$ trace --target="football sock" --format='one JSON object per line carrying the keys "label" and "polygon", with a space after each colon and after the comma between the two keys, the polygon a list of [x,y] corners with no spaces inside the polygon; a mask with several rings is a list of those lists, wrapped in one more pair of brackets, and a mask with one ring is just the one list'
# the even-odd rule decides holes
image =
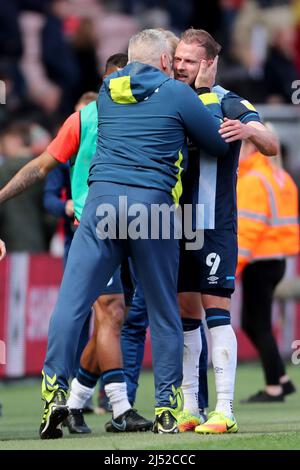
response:
{"label": "football sock", "polygon": [[127,386],[125,380],[124,369],[113,369],[104,372],[101,376],[104,386],[105,392],[109,400],[112,407],[113,413],[113,418],[116,418],[131,408],[131,406],[128,400],[127,390]]}
{"label": "football sock", "polygon": [[113,418],[116,418],[131,408],[131,406],[128,400],[127,393],[127,387],[126,382],[120,382],[116,383],[110,383],[105,386],[105,391],[110,401],[113,411]]}

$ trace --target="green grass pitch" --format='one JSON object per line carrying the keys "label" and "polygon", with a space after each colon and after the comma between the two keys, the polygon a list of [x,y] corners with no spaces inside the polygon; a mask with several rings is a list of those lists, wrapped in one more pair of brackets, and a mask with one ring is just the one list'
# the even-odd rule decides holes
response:
{"label": "green grass pitch", "polygon": [[[42,406],[40,398],[40,381],[29,381],[10,384],[0,386],[0,401],[3,406],[3,415],[0,419],[0,451],[5,449],[12,450],[73,449],[106,450],[207,450],[250,450],[254,449],[265,450],[275,449],[279,450],[300,449],[300,408],[299,404],[300,384],[300,366],[291,366],[287,369],[291,377],[298,386],[298,392],[288,397],[284,403],[247,405],[240,405],[239,400],[255,392],[263,387],[262,371],[256,363],[251,365],[239,365],[237,374],[235,406],[235,413],[239,426],[239,432],[235,434],[216,436],[201,436],[194,433],[188,433],[167,436],[155,435],[151,432],[134,434],[109,434],[104,431],[104,424],[110,417],[109,413],[102,417],[94,415],[88,415],[86,419],[93,431],[92,435],[80,436],[72,436],[65,430],[63,439],[50,441],[41,441],[38,436],[38,429],[42,412]],[[143,372],[138,393],[137,407],[140,413],[149,418],[153,417],[154,392],[153,379],[151,372]],[[215,403],[213,375],[211,369],[209,373],[210,405]]]}

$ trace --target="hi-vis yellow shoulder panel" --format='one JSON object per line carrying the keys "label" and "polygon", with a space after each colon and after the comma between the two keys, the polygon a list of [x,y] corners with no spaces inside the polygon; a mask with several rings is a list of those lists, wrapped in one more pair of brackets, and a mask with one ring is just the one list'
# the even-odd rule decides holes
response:
{"label": "hi-vis yellow shoulder panel", "polygon": [[112,100],[119,104],[130,104],[137,103],[137,101],[134,97],[132,93],[130,82],[130,76],[124,76],[111,79],[109,85]]}

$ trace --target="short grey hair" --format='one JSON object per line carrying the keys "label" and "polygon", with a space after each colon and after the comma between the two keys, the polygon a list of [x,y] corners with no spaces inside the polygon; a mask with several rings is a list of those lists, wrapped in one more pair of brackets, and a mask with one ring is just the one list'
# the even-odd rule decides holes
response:
{"label": "short grey hair", "polygon": [[128,53],[128,62],[138,61],[144,63],[158,67],[159,67],[161,55],[165,53],[169,55],[169,50],[170,48],[165,34],[161,31],[154,29],[146,29],[132,36],[129,42]]}

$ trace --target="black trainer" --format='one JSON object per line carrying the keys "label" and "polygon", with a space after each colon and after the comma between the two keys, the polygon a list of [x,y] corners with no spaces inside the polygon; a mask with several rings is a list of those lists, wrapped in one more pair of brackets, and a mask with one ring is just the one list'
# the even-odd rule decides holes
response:
{"label": "black trainer", "polygon": [[281,384],[284,396],[287,395],[294,393],[297,389],[296,388],[291,380],[290,380],[286,382],[282,384]]}
{"label": "black trainer", "polygon": [[41,439],[55,439],[63,437],[62,426],[62,422],[65,420],[69,413],[69,410],[66,404],[66,394],[64,390],[58,389],[54,394],[51,401],[45,403],[44,412],[41,425],[40,424],[39,434]]}
{"label": "black trainer", "polygon": [[177,421],[173,415],[173,413],[167,408],[163,409],[160,414],[157,414],[154,422],[152,431],[155,433],[164,434],[175,434],[179,432],[178,426],[177,425]]}
{"label": "black trainer", "polygon": [[65,420],[63,424],[68,428],[70,433],[73,434],[84,434],[91,433],[91,429],[89,428],[85,422],[83,414],[83,409],[71,409],[70,408],[68,417]]}
{"label": "black trainer", "polygon": [[138,414],[136,410],[131,408],[121,415],[105,424],[105,430],[108,432],[142,432],[151,430],[153,425],[152,421],[146,419]]}
{"label": "black trainer", "polygon": [[265,391],[263,390],[264,391],[259,391],[255,394],[246,399],[240,401],[241,404],[254,403],[264,403],[279,402],[283,402],[284,400],[284,394],[282,393],[279,395],[275,396],[271,395]]}

